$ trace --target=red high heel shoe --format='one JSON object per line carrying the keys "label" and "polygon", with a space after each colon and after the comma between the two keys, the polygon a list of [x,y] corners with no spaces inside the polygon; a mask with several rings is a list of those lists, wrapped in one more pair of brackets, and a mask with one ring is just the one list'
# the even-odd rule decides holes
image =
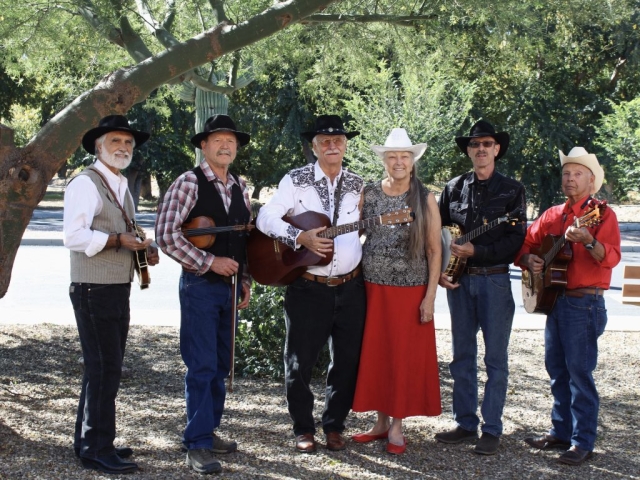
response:
{"label": "red high heel shoe", "polygon": [[352,436],[352,440],[357,443],[366,443],[380,439],[384,439],[388,438],[388,431],[378,434],[374,434],[360,433]]}

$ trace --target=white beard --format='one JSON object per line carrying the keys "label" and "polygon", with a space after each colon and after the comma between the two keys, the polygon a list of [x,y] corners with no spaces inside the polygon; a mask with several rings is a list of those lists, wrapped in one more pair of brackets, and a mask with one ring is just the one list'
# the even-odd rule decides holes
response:
{"label": "white beard", "polygon": [[121,156],[116,156],[115,151],[112,155],[105,151],[101,151],[100,160],[109,166],[117,169],[122,170],[126,168],[130,165],[132,158],[130,154],[126,153],[122,153]]}

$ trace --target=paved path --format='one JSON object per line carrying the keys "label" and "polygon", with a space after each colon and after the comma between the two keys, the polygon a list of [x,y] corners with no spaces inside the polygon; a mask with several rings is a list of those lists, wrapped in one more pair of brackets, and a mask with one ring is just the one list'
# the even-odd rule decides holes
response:
{"label": "paved path", "polygon": [[[15,262],[10,286],[5,298],[0,300],[0,323],[32,323],[43,322],[65,324],[74,324],[74,319],[67,292],[69,281],[69,252],[62,245],[62,210],[36,210],[25,234]],[[152,281],[149,289],[142,291],[134,284],[132,290],[132,323],[172,326],[179,327],[178,279],[180,274],[180,268],[176,262],[161,254],[161,264],[150,269]],[[623,264],[640,264],[640,223],[621,224],[621,232],[623,239],[623,258],[621,264],[614,269],[611,288],[606,294],[609,319],[607,330],[640,330],[640,307],[620,303]],[[513,294],[516,300],[515,329],[538,329],[544,327],[544,315],[528,315],[524,310],[521,299],[521,275],[519,269],[511,268]],[[436,328],[450,328],[450,319],[445,290],[439,287],[436,302]],[[155,213],[137,214],[138,220],[152,237]]]}

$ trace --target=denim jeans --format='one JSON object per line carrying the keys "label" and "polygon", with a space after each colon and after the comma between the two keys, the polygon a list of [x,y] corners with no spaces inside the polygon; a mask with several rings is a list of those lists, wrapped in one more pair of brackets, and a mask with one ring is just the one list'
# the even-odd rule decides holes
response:
{"label": "denim jeans", "polygon": [[231,285],[223,281],[211,282],[200,276],[183,271],[180,279],[179,294],[181,309],[180,348],[182,358],[187,368],[185,379],[185,395],[187,415],[187,423],[183,436],[183,443],[187,449],[212,448],[213,430],[219,426],[223,412],[226,394],[224,383],[230,372],[232,306]]}
{"label": "denim jeans", "polygon": [[554,399],[551,416],[553,426],[549,433],[555,437],[589,451],[593,450],[596,436],[599,402],[599,397],[592,374],[596,366],[598,351],[597,339],[604,331],[608,319],[603,296],[587,295],[582,298],[559,296],[551,313],[547,317],[545,332],[545,365],[551,381],[551,389]]}
{"label": "denim jeans", "polygon": [[131,284],[102,284],[72,283],[69,292],[75,315],[84,361],[84,371],[75,427],[74,448],[79,449],[82,456],[92,458],[111,454],[115,451],[113,443],[116,435],[116,415],[115,400],[119,389],[122,366],[130,319],[129,301]]}
{"label": "denim jeans", "polygon": [[503,431],[502,415],[505,402],[508,382],[508,347],[515,308],[511,287],[509,273],[489,275],[462,275],[457,289],[446,291],[451,315],[451,326],[453,357],[450,367],[450,372],[454,381],[452,407],[454,419],[461,428],[470,431],[476,431],[480,422],[477,413],[478,397],[477,333],[481,328],[485,345],[484,361],[487,376],[481,410],[483,420],[482,431],[498,437]]}
{"label": "denim jeans", "polygon": [[352,406],[355,390],[366,309],[364,281],[362,275],[339,286],[331,287],[300,277],[287,287],[285,298],[286,339],[284,352],[286,393],[289,412],[293,422],[294,435],[316,432],[313,415],[314,397],[309,387],[312,371],[325,344],[329,341],[331,359],[326,380],[325,401],[322,423],[324,433],[341,432],[345,429],[344,422]]}

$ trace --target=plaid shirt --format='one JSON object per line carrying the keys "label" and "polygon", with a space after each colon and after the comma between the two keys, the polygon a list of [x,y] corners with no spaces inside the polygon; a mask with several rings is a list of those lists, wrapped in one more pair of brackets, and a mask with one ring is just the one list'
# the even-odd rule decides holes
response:
{"label": "plaid shirt", "polygon": [[[196,204],[198,197],[198,180],[193,171],[187,171],[177,178],[166,193],[159,210],[155,229],[156,241],[163,252],[181,264],[184,268],[195,271],[197,275],[201,275],[209,271],[215,256],[197,248],[185,238],[181,229],[189,214]],[[203,161],[200,166],[208,181],[212,181],[221,197],[228,213],[231,202],[233,185],[238,184],[241,189],[247,208],[251,211],[250,198],[246,181],[238,176],[238,183],[228,171],[226,186],[212,170],[206,161]],[[245,265],[243,279],[244,283],[250,283],[250,278]]]}

